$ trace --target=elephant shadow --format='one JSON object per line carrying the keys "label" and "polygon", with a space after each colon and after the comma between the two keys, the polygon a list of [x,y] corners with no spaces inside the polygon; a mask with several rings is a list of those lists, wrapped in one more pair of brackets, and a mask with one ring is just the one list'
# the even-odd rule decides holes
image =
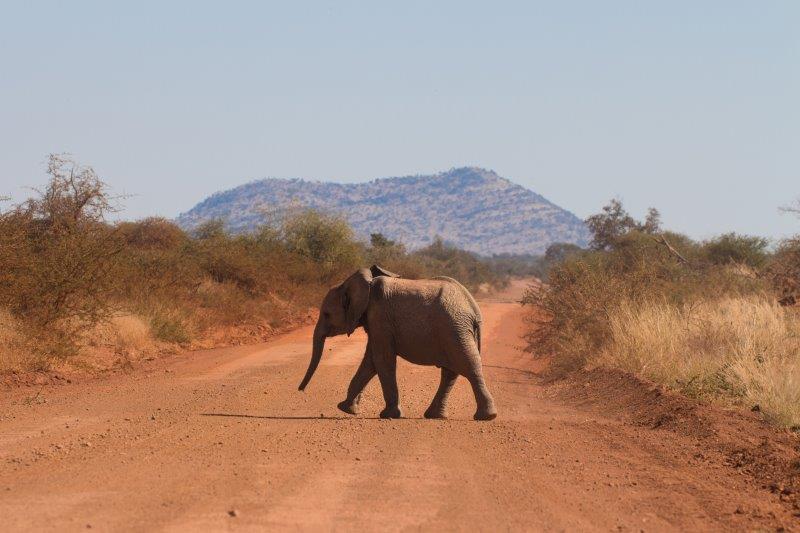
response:
{"label": "elephant shadow", "polygon": [[[211,417],[224,417],[269,420],[318,420],[316,421],[333,420],[337,421],[344,420],[386,420],[376,416],[372,417],[338,416],[291,416],[269,415],[239,414],[241,413],[200,413],[200,416]],[[425,418],[419,417],[405,417],[399,420],[422,420]]]}
{"label": "elephant shadow", "polygon": [[[367,420],[379,420],[386,421],[391,420],[377,416],[305,416],[271,415],[259,415],[243,413],[231,413],[205,412],[198,415],[208,417],[233,418],[268,420],[323,421]],[[404,417],[397,419],[392,419],[401,421],[404,420],[412,421],[421,420],[429,420],[421,416],[413,417]],[[471,422],[473,420],[448,418],[448,422]]]}

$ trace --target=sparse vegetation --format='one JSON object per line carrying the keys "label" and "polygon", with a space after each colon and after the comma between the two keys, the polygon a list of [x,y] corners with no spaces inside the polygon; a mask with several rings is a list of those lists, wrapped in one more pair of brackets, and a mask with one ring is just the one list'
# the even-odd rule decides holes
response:
{"label": "sparse vegetation", "polygon": [[113,266],[122,248],[118,232],[103,220],[112,207],[105,185],[90,168],[78,166],[62,156],[52,155],[48,163],[49,184],[36,196],[0,215],[0,232],[4,240],[0,252],[0,306],[11,313],[23,329],[23,334],[44,341],[37,344],[37,359],[66,356],[76,352],[81,331],[86,323],[94,323],[109,317],[109,306],[114,287]]}
{"label": "sparse vegetation", "polygon": [[431,246],[413,253],[376,232],[369,245],[357,241],[347,223],[339,217],[311,210],[294,211],[275,223],[267,223],[251,234],[229,234],[223,220],[212,220],[201,225],[189,234],[167,219],[150,218],[134,222],[108,223],[107,216],[114,208],[114,199],[91,168],[78,165],[67,157],[53,155],[48,165],[49,184],[32,198],[0,213],[0,372],[42,370],[80,354],[87,346],[104,347],[124,358],[173,345],[189,345],[232,336],[254,338],[299,318],[315,305],[326,289],[360,266],[376,262],[407,277],[453,276],[474,290],[483,285],[501,285],[506,279],[482,259],[437,240]]}
{"label": "sparse vegetation", "polygon": [[705,242],[696,242],[683,235],[661,231],[656,210],[651,210],[646,222],[635,221],[615,199],[599,214],[587,219],[593,233],[592,250],[572,251],[550,265],[547,286],[531,286],[523,300],[532,307],[527,342],[532,353],[553,356],[553,371],[560,375],[574,369],[602,365],[620,367],[693,396],[759,406],[767,418],[783,426],[800,426],[800,345],[798,339],[800,320],[794,310],[780,305],[794,302],[800,283],[797,240],[788,240],[770,254],[766,239],[729,233]]}
{"label": "sparse vegetation", "polygon": [[795,312],[763,297],[726,297],[678,305],[653,301],[637,305],[625,301],[617,306],[609,316],[610,336],[589,364],[614,366],[664,384],[691,396],[725,401],[738,400],[750,407],[756,406],[773,422],[786,427],[800,426],[800,319]]}

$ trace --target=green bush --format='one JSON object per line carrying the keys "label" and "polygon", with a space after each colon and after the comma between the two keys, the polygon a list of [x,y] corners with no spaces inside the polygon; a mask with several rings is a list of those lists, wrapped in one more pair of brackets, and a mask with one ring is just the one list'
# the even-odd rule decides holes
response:
{"label": "green bush", "polygon": [[739,264],[757,268],[762,266],[766,263],[768,256],[767,248],[769,244],[768,240],[762,237],[742,235],[731,232],[714,238],[703,243],[703,250],[708,261],[715,264]]}
{"label": "green bush", "polygon": [[360,248],[356,242],[351,228],[343,218],[337,216],[324,214],[314,210],[307,210],[288,217],[283,224],[283,237],[288,250],[310,260],[318,266],[322,275],[321,279],[327,279],[337,272],[344,272],[355,268],[361,264],[362,260]]}

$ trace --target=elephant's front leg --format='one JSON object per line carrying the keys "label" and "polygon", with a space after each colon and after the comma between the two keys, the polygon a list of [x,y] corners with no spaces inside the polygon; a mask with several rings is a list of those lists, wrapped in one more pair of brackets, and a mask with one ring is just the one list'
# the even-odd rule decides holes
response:
{"label": "elephant's front leg", "polygon": [[376,371],[368,349],[359,366],[351,380],[348,390],[346,399],[338,404],[338,408],[346,413],[356,415],[359,411],[358,405],[360,401],[362,391],[375,375]]}
{"label": "elephant's front leg", "polygon": [[424,418],[446,418],[446,405],[448,396],[458,376],[456,373],[442,366],[441,371],[441,379],[439,387],[430,405],[424,414]]}
{"label": "elephant's front leg", "polygon": [[373,360],[381,385],[386,406],[380,414],[380,418],[402,418],[402,412],[399,403],[399,395],[396,377],[396,367],[397,357],[392,348],[388,346],[376,345],[371,348]]}

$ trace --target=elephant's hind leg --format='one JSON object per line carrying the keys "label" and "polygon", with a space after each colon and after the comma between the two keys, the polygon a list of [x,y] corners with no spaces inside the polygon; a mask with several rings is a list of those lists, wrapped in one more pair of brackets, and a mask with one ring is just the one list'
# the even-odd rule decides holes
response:
{"label": "elephant's hind leg", "polygon": [[340,410],[346,413],[356,415],[359,411],[359,405],[362,391],[375,375],[376,371],[371,357],[367,351],[349,385],[346,399],[337,405]]}
{"label": "elephant's hind leg", "polygon": [[456,373],[446,368],[441,367],[441,378],[439,387],[430,405],[424,414],[424,418],[435,419],[439,419],[446,418],[446,405],[449,394],[458,376]]}
{"label": "elephant's hind leg", "polygon": [[474,415],[474,420],[493,420],[497,415],[497,411],[495,407],[493,399],[485,383],[480,365],[477,365],[469,374],[465,376],[469,381],[472,387],[476,399],[477,409]]}
{"label": "elephant's hind leg", "polygon": [[474,415],[474,420],[493,420],[497,415],[497,411],[491,393],[490,393],[483,377],[481,356],[477,346],[469,345],[464,347],[466,365],[463,374],[469,381],[474,393],[477,405],[477,409]]}

